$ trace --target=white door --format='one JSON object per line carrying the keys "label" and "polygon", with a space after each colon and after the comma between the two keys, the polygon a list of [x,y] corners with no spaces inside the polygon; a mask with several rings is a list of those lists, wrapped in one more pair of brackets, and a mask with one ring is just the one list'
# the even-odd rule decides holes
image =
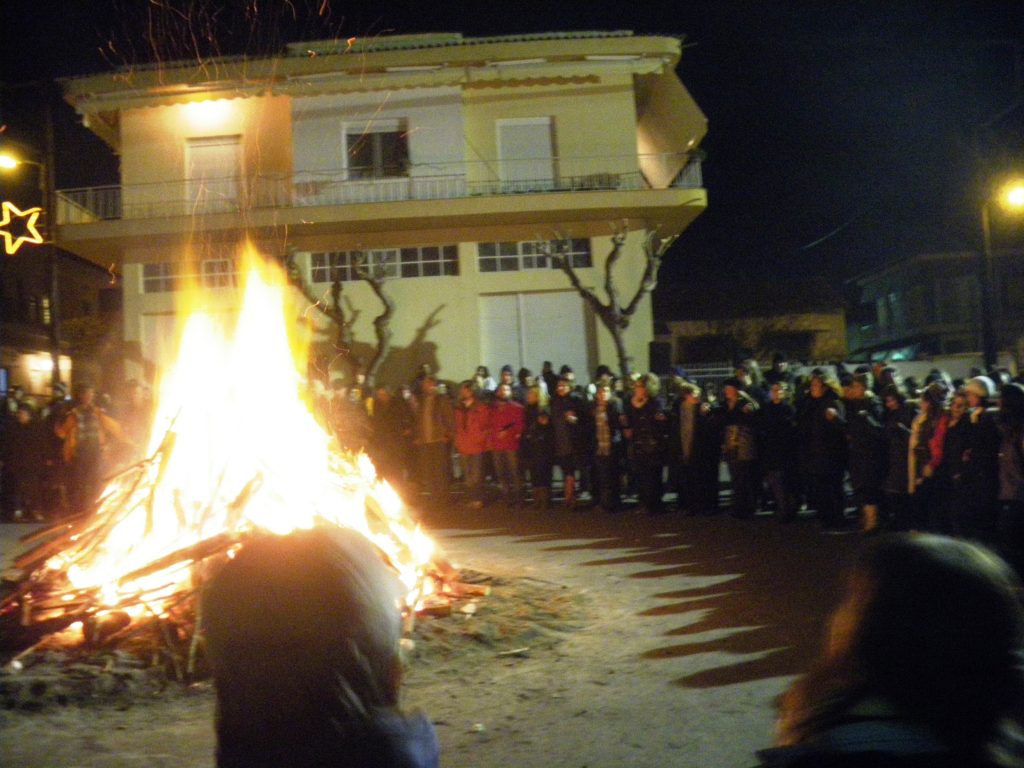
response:
{"label": "white door", "polygon": [[239,135],[188,139],[186,146],[186,168],[188,213],[207,213],[236,211],[240,210],[241,194],[241,145]]}
{"label": "white door", "polygon": [[550,117],[497,120],[497,132],[499,164],[503,190],[509,192],[520,191],[524,192],[550,190],[554,188],[554,158],[552,122]]}
{"label": "white door", "polygon": [[535,375],[539,374],[544,360],[552,361],[556,371],[564,364],[570,365],[581,383],[590,381],[593,364],[590,350],[594,348],[594,325],[592,315],[574,290],[523,294],[484,295],[480,297],[482,356],[481,363],[488,366],[493,376],[505,363],[517,370],[522,367],[529,368]]}

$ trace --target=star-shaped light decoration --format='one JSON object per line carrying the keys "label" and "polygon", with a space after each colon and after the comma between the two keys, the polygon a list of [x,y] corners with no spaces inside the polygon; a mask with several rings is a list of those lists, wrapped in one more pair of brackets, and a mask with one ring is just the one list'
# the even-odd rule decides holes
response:
{"label": "star-shaped light decoration", "polygon": [[[3,239],[5,253],[10,256],[15,254],[24,243],[40,244],[44,241],[36,226],[37,221],[42,211],[41,207],[35,207],[22,211],[9,201],[2,201],[2,216],[0,216],[0,235]],[[20,218],[25,218],[25,234],[15,236],[5,228],[15,220]]]}

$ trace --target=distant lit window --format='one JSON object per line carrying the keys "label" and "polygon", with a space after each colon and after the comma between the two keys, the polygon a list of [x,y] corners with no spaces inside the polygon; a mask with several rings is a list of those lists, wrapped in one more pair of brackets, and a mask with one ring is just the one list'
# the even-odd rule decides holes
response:
{"label": "distant lit window", "polygon": [[350,179],[375,179],[401,177],[407,176],[409,164],[408,131],[404,120],[379,120],[360,125],[350,125],[346,127],[345,136],[346,161]]}
{"label": "distant lit window", "polygon": [[456,245],[411,247],[398,249],[379,249],[367,251],[316,252],[311,254],[311,276],[314,283],[332,282],[338,280],[343,282],[359,280],[361,263],[387,278],[403,277],[458,276],[458,255]]}
{"label": "distant lit window", "polygon": [[[559,267],[543,251],[548,250],[553,254],[559,254],[558,245],[554,240],[546,244],[541,241],[524,241],[520,242],[494,242],[478,244],[478,268],[480,272],[496,272],[523,271]],[[589,239],[574,239],[568,242],[568,249],[565,254],[574,267],[583,268],[593,266]]]}

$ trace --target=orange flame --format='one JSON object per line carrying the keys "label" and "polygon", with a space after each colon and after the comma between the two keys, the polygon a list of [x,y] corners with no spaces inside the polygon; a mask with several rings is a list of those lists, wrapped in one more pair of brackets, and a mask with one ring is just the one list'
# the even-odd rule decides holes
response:
{"label": "orange flame", "polygon": [[159,610],[161,600],[189,585],[192,561],[186,560],[136,579],[128,576],[164,558],[217,536],[261,530],[279,534],[326,523],[358,529],[382,550],[407,587],[409,608],[434,589],[428,573],[436,552],[432,539],[412,520],[395,489],[378,477],[367,455],[342,453],[316,420],[300,394],[308,339],[289,339],[288,313],[285,276],[248,251],[244,298],[233,328],[211,309],[210,297],[193,290],[187,298],[197,306],[187,312],[176,362],[160,385],[157,412],[148,449],[155,458],[109,483],[99,500],[96,519],[110,527],[98,545],[70,546],[47,562],[47,568],[64,572],[73,589],[102,591],[104,605],[127,604],[143,596],[147,609]]}

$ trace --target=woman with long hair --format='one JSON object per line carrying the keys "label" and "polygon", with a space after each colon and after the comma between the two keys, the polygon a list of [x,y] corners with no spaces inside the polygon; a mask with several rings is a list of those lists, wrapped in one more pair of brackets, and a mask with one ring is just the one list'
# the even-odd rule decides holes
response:
{"label": "woman with long hair", "polygon": [[1024,765],[1020,742],[1024,676],[1021,660],[1024,614],[1019,598],[1020,583],[1007,563],[980,545],[933,534],[903,534],[879,538],[863,549],[849,575],[844,599],[832,615],[826,643],[816,664],[782,696],[777,748],[762,752],[763,766],[930,766],[966,768]]}

